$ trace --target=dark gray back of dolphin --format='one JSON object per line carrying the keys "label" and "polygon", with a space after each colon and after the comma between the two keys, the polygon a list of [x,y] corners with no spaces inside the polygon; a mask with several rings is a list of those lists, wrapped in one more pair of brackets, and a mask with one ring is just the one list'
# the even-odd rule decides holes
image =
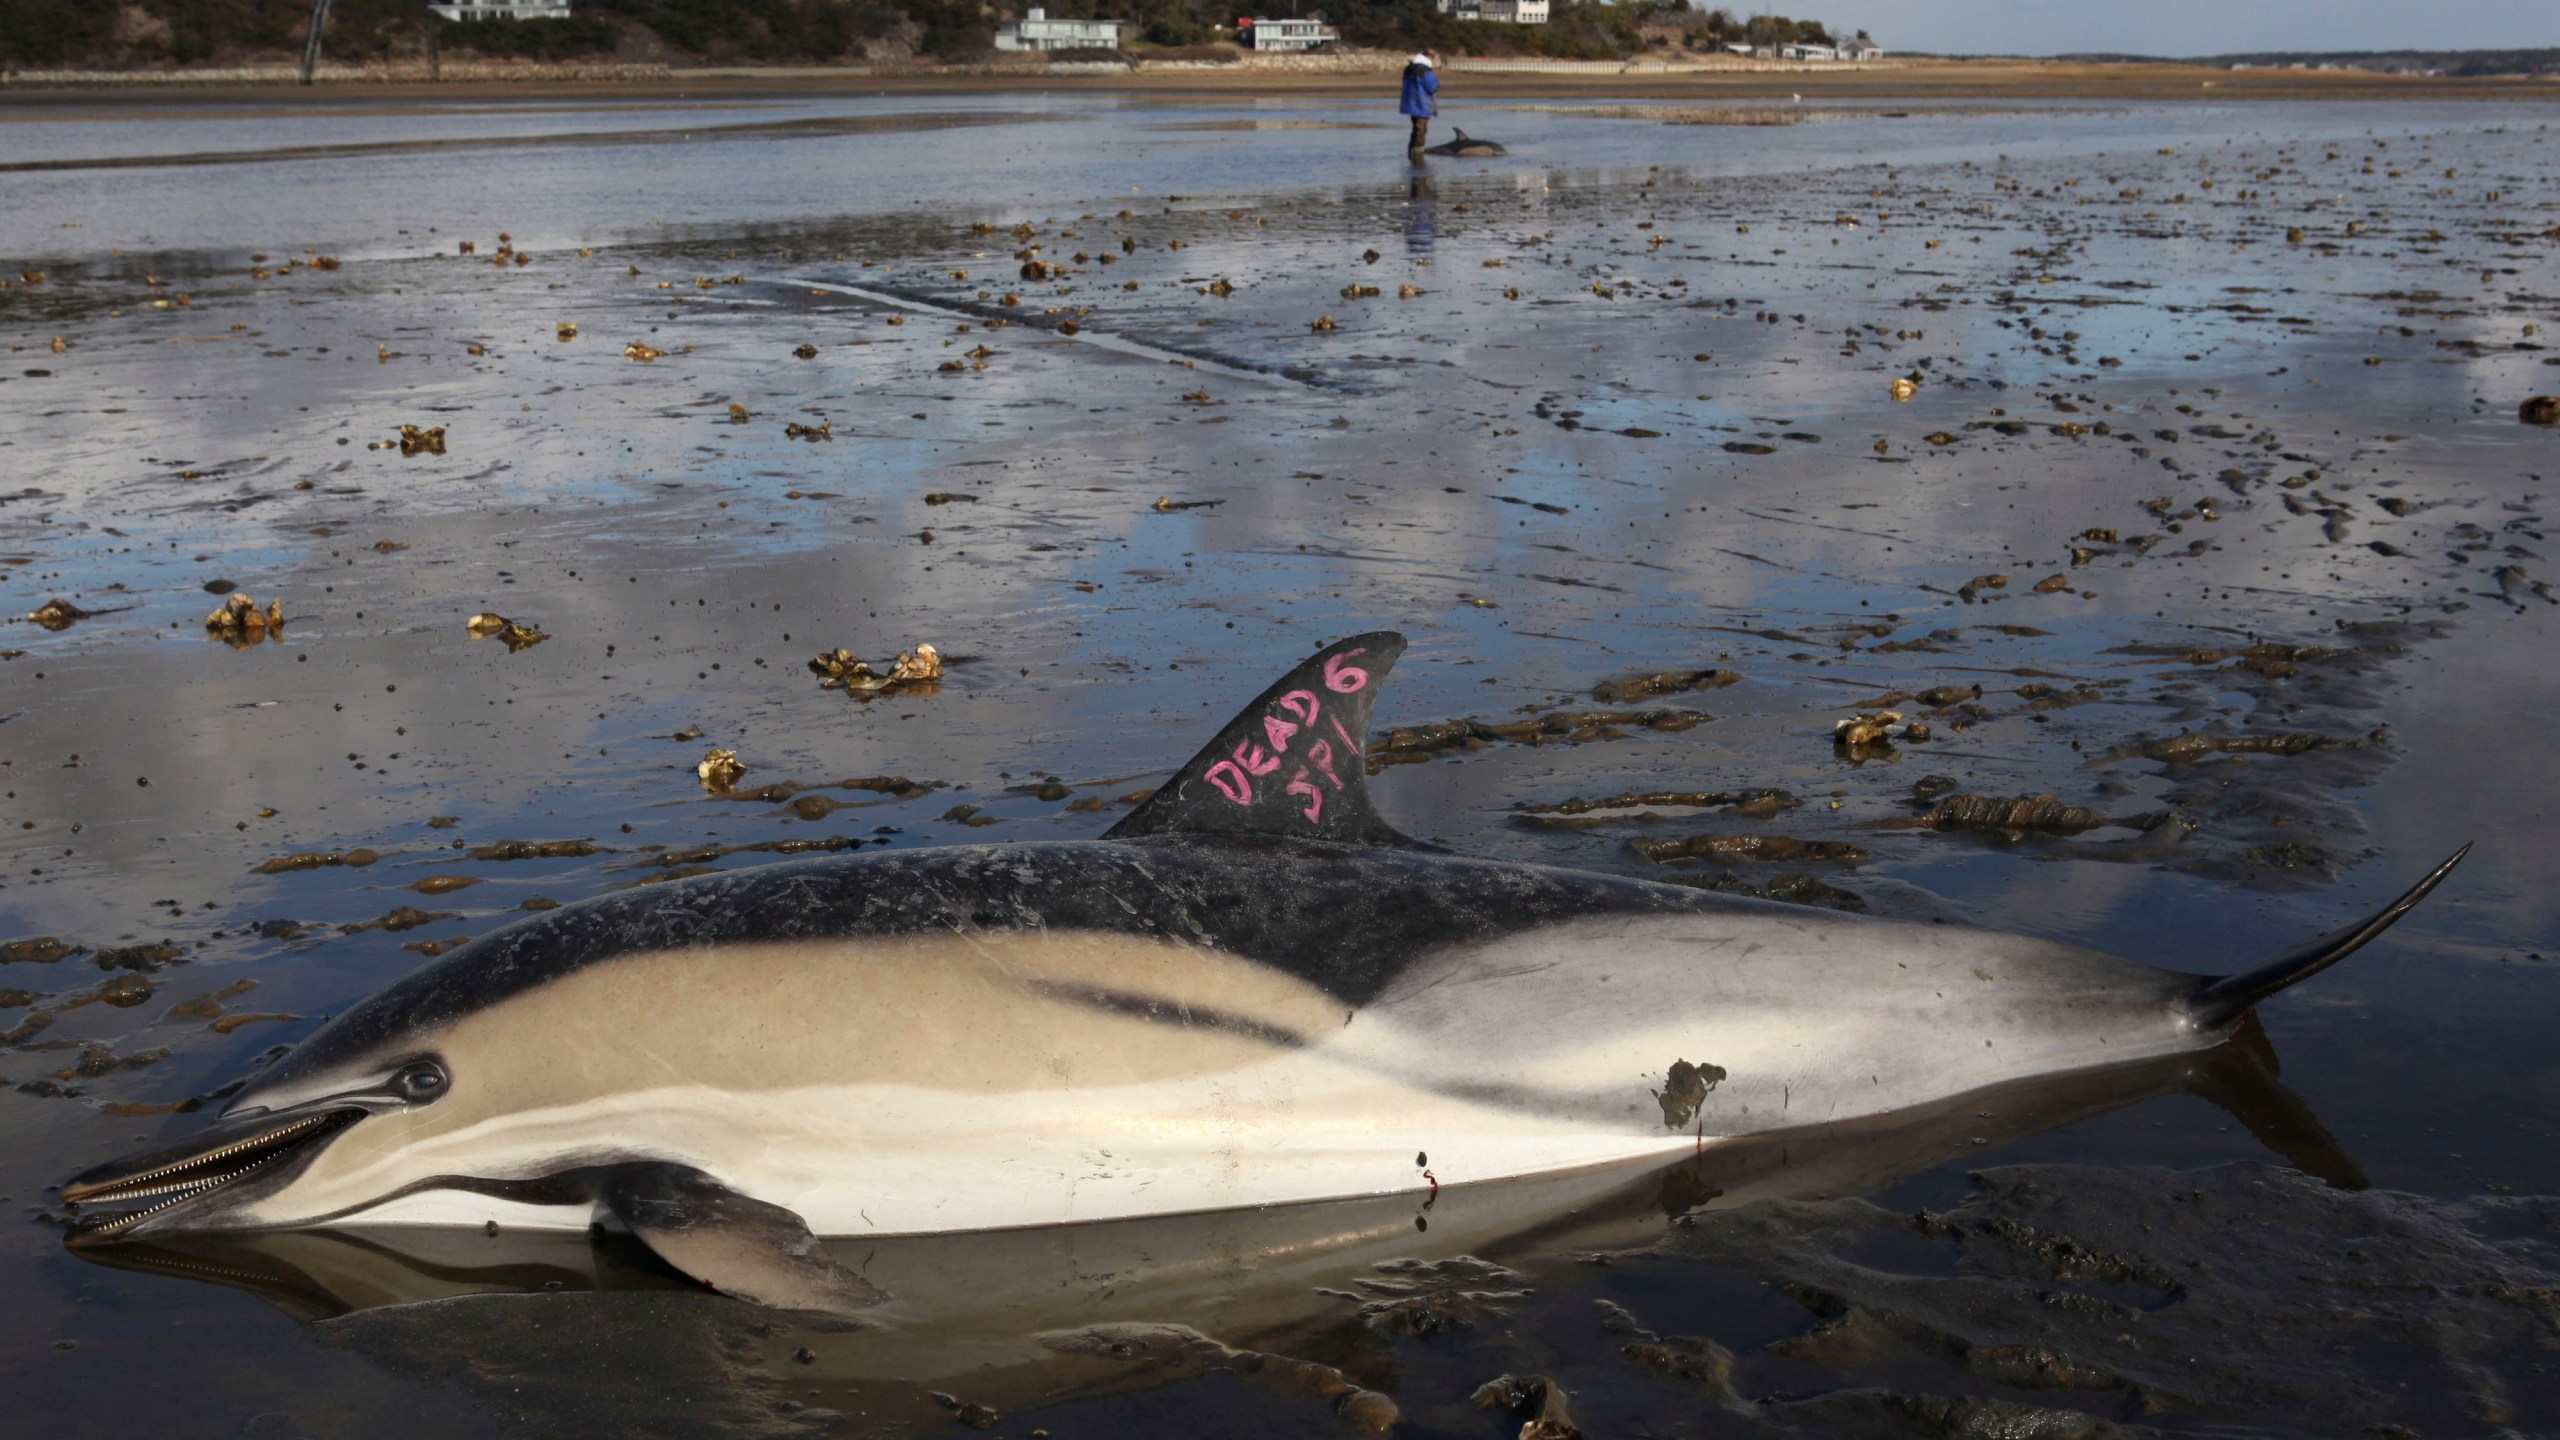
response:
{"label": "dark gray back of dolphin", "polygon": [[1433,947],[1490,940],[1512,932],[1602,916],[1788,912],[1776,903],[1645,881],[1451,855],[1418,845],[1370,848],[1249,833],[1168,832],[1111,843],[1063,841],[816,857],[597,897],[501,930],[375,993],[274,1065],[270,1081],[325,1068],[383,1043],[400,1029],[445,1021],[626,954],[776,942],[1031,930],[1116,934],[1197,945],[1263,964],[1321,989],[1348,1007],[1368,1003]]}

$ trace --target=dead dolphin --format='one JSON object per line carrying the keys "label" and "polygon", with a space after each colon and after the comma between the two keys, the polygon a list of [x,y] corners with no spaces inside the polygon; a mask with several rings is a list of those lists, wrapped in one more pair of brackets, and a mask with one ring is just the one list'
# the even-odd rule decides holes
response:
{"label": "dead dolphin", "polygon": [[1462,130],[1455,130],[1455,138],[1440,145],[1429,147],[1424,153],[1432,155],[1468,158],[1484,158],[1505,156],[1509,153],[1503,146],[1495,142],[1470,137]]}
{"label": "dead dolphin", "polygon": [[[508,1412],[517,1431],[601,1434],[599,1369],[615,1392],[641,1354],[656,1386],[628,1392],[635,1407],[687,1392],[690,1429],[734,1393],[711,1376],[788,1375],[793,1399],[813,1409],[865,1414],[868,1434],[903,1418],[914,1432],[948,1432],[952,1394],[1006,1414],[1198,1376],[1199,1369],[1139,1358],[1097,1368],[1083,1339],[1183,1330],[1250,1350],[1269,1345],[1295,1357],[1355,1352],[1381,1318],[1344,1300],[1389,1286],[1459,1284],[1492,1307],[1487,1289],[1559,1293],[1589,1274],[1590,1255],[1647,1249],[1700,1215],[1781,1199],[1868,1195],[1950,1161],[1975,1164],[1986,1134],[2007,1142],[2167,1094],[2188,1093],[2218,1105],[2298,1166],[2354,1187],[2363,1176],[2282,1080],[2261,1029],[2244,1025],[2230,1044],[2066,1076],[2044,1076],[1848,1124],[1735,1137],[1668,1161],[1568,1171],[1507,1182],[1307,1204],[984,1232],[826,1241],[828,1251],[897,1298],[862,1335],[830,1320],[802,1326],[669,1292],[688,1283],[629,1235],[348,1224],[295,1230],[176,1233],[74,1252],[113,1269],[241,1288],[301,1321],[369,1317],[325,1329],[326,1343],[402,1374],[428,1373]],[[579,1337],[566,1349],[526,1343],[530,1332]]]}
{"label": "dead dolphin", "polygon": [[787,863],[601,897],[497,932],[361,1001],[271,1067],[196,1136],[92,1169],[63,1186],[80,1246],[204,1231],[395,1225],[581,1229],[617,1221],[675,1267],[728,1293],[787,1308],[848,1311],[880,1298],[814,1238],[965,1232],[1423,1191],[1679,1155],[1727,1137],[1883,1115],[2034,1076],[2076,1072],[2220,1044],[2255,1002],[2334,963],[2393,924],[2451,870],[2460,852],[2375,916],[2222,977],[2170,971],[2052,942],[1953,927],[1874,920],[1587,872],[1466,858],[1398,835],[1369,804],[1363,756],[1374,698],[1405,640],[1379,632],[1330,644],[1264,692],[1161,789],[1098,841],[958,846]]}
{"label": "dead dolphin", "polygon": [[[1845,1124],[1729,1137],[1677,1157],[1567,1171],[1500,1184],[1390,1193],[1302,1205],[1136,1217],[1071,1226],[828,1241],[899,1298],[899,1327],[920,1343],[939,1328],[943,1346],[968,1358],[911,1368],[905,1378],[959,1376],[1017,1337],[1099,1321],[1179,1320],[1213,1333],[1272,1333],[1313,1317],[1378,1262],[1477,1256],[1520,1268],[1579,1265],[1588,1253],[1638,1247],[1657,1237],[1662,1220],[1774,1199],[1874,1194],[1996,1134],[2011,1141],[2170,1094],[2189,1094],[2221,1109],[2296,1168],[2343,1189],[2368,1188],[2369,1178],[2278,1075],[2278,1061],[2262,1028],[2243,1025],[2228,1044],[2061,1076],[2039,1076]],[[228,1284],[260,1295],[306,1321],[468,1295],[568,1290],[657,1290],[684,1283],[628,1235],[591,1247],[588,1233],[355,1224],[281,1230],[174,1231],[76,1252],[111,1268]]]}

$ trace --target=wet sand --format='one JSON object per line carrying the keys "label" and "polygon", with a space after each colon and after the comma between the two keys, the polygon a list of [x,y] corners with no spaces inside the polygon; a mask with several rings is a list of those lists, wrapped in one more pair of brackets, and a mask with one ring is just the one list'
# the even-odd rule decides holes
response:
{"label": "wet sand", "polygon": [[[1767,131],[1513,105],[1463,116],[1513,157],[1409,168],[1370,109],[1296,100],[1253,106],[1052,98],[956,128],[850,105],[709,145],[663,137],[5,176],[0,564],[12,618],[59,598],[89,617],[0,632],[0,1156],[18,1213],[0,1352],[31,1425],[271,1433],[571,1433],[622,1375],[658,1376],[614,1413],[641,1433],[864,1431],[1001,1396],[1005,1433],[1330,1425],[1340,1399],[1270,1382],[1272,1353],[1320,1363],[1431,1429],[1516,1434],[1466,1396],[1499,1373],[1552,1375],[1593,1433],[1862,1433],[1887,1423],[1991,1434],[2024,1406],[2158,1429],[2553,1424],[2541,1379],[2560,1082],[2543,1041],[2560,1009],[2549,825],[2560,782],[2530,741],[2556,703],[2549,495],[2560,439],[2518,408],[2560,388],[2560,187],[2539,105],[2059,106],[2021,117],[1889,102]],[[2058,1089],[1880,1137],[1812,1137],[1781,1159],[1647,1188],[1635,1231],[1512,1243],[1486,1271],[1356,1268],[1268,1313],[1171,1303],[1143,1321],[1207,1327],[1219,1350],[1158,1330],[1043,1365],[911,1363],[631,1276],[300,1323],[242,1291],[94,1268],[58,1249],[58,1179],[188,1118],[338,1007],[531,907],[807,851],[1094,835],[1283,666],[1334,635],[1392,624],[1416,642],[1379,707],[1380,803],[1402,829],[1466,850],[2037,933],[2194,970],[2232,969],[2367,911],[2464,839],[2480,851],[2389,940],[2263,1011],[2282,1074]],[[923,640],[951,661],[938,688],[854,699],[804,666],[839,645],[877,664]],[[52,115],[43,154],[65,160],[204,148]],[[2146,1241],[2185,1189],[2258,1240]],[[234,592],[281,606],[282,631],[226,644],[204,620]],[[264,114],[229,150],[365,142]],[[1892,709],[1886,744],[1835,748],[1835,722]],[[2498,1284],[2525,1298],[2428,1306],[2387,1296]],[[487,611],[547,637],[515,648],[465,627]],[[715,745],[748,766],[728,793],[694,775]],[[2346,1349],[2285,1349],[2313,1312]],[[2188,1382],[2166,1361],[2218,1345],[2220,1369]],[[550,119],[664,132],[656,115]]]}

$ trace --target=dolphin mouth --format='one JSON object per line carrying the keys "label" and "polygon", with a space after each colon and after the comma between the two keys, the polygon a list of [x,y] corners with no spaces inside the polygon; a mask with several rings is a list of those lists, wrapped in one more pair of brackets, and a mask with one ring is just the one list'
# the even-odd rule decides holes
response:
{"label": "dolphin mouth", "polygon": [[276,1172],[292,1160],[313,1154],[321,1141],[367,1114],[362,1107],[338,1106],[285,1119],[268,1116],[220,1125],[180,1143],[116,1161],[81,1174],[62,1186],[61,1200],[79,1212],[66,1239],[72,1244],[96,1244],[114,1240],[252,1178]]}

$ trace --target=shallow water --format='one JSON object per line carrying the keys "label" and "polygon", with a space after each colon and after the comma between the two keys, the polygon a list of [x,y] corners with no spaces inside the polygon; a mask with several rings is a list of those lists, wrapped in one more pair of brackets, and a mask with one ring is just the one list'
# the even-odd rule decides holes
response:
{"label": "shallow water", "polygon": [[[2543,109],[2527,106],[1880,107],[1786,127],[1666,125],[1512,103],[1451,113],[1512,157],[1408,167],[1391,117],[1337,104],[1188,105],[1083,97],[187,112],[185,125],[54,106],[0,124],[13,163],[385,145],[257,162],[0,171],[0,249],[42,280],[0,290],[0,568],[13,617],[59,595],[95,616],[0,635],[0,942],[52,935],[85,951],[0,966],[0,1188],[29,1220],[1,1250],[0,1352],[30,1427],[261,1434],[771,1430],[957,1427],[930,1391],[1003,1410],[1000,1433],[1329,1427],[1336,1382],[1391,1396],[1412,1432],[1516,1433],[1466,1394],[1502,1372],[1551,1375],[1594,1429],[1708,1434],[1996,1424],[2002,1405],[2068,1409],[2135,1427],[2327,1434],[2346,1422],[2549,1429],[2548,1300],[2474,1311],[2369,1297],[2551,1287],[2560,929],[2539,722],[2556,705],[2548,503],[2560,432],[2518,423],[2523,398],[2560,391],[2560,200]],[[1067,1260],[1019,1264],[1037,1323],[959,1315],[895,1338],[823,1335],[674,1286],[642,1257],[295,1258],[253,1292],[92,1266],[60,1249],[52,1185],[155,1134],[354,998],[520,912],[681,871],[769,862],[781,842],[910,845],[1092,836],[1284,666],[1332,636],[1386,625],[1413,636],[1378,724],[1674,707],[1713,717],[1678,729],[1630,715],[1386,767],[1373,783],[1390,820],[1469,852],[1759,888],[1805,873],[1873,911],[2022,930],[2196,971],[2231,969],[2372,909],[2465,839],[2473,858],[2387,940],[2260,1012],[2284,1079],[2167,1073],[2067,1085],[1636,1188],[1641,1202],[1480,1196],[1408,1242],[1409,1203],[1309,1223],[1369,1239],[1289,1270],[1257,1226],[1064,1241]],[[2173,1190],[2165,1166],[2259,1228],[2210,1284],[2099,1283],[2016,1238],[2024,1205],[2085,1238]],[[2049,795],[2121,822],[2065,837],[1915,829],[1933,775],[1969,795]],[[2327,1348],[2280,1350],[2288,1314],[2337,1315],[2338,1237],[2391,1233],[2414,1260],[2357,1291],[2380,1320]],[[955,659],[939,691],[854,702],[802,668],[839,644],[876,662],[919,640]],[[1862,861],[1647,861],[1630,841],[1705,833],[1851,842]],[[706,795],[692,767],[710,744],[736,748],[753,787],[895,774],[923,794]],[[1521,805],[1767,786],[1795,802],[1763,816],[1650,801],[1556,828]],[[1892,702],[1932,732],[1864,758],[1833,750],[1833,720],[1941,685],[1967,693]],[[213,581],[284,606],[283,635],[235,650],[203,634]],[[2226,1332],[2225,1372],[2182,1387],[2112,1343]],[[2039,1331],[2033,1294],[2054,1287],[2175,1323]],[[2160,759],[2136,747],[2177,736],[2320,736],[2320,749]],[[1740,672],[1730,687],[1606,704],[1603,681],[1711,665]],[[1068,1353],[1020,1337],[1099,1319],[1159,1327]],[[481,610],[536,622],[550,639],[514,653],[463,628]],[[2246,1384],[2251,1365],[2328,1383],[2334,1410]],[[1719,1391],[1670,1337],[1710,1337],[1738,1357]],[[474,858],[507,839],[591,841],[586,856]],[[258,874],[262,861],[362,847],[374,862]],[[1376,1267],[1472,1249],[1509,1274]],[[1173,1257],[1211,1257],[1234,1279],[1185,1289]],[[445,452],[403,456],[399,425],[445,426]],[[966,1266],[926,1253],[908,1263],[966,1293]],[[1981,1358],[2035,1342],[2081,1368]],[[1079,1311],[1108,1271],[1137,1298]],[[1026,243],[1067,276],[1021,279]],[[1273,1353],[1333,1368],[1284,1383]]]}

